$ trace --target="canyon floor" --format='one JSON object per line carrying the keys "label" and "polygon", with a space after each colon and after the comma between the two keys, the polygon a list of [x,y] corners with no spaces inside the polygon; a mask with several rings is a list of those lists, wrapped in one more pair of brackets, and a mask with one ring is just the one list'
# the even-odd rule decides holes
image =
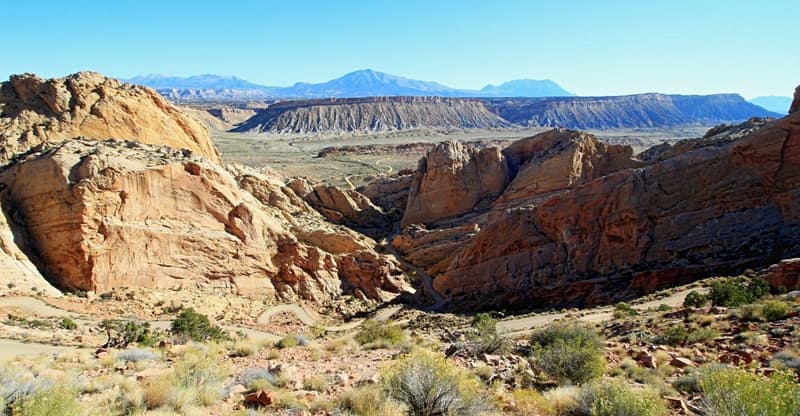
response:
{"label": "canyon floor", "polygon": [[[299,176],[336,186],[361,186],[376,176],[395,173],[403,169],[414,169],[420,157],[425,155],[427,148],[398,149],[398,146],[412,144],[432,144],[449,140],[471,142],[509,142],[534,135],[550,129],[546,128],[499,128],[495,129],[466,129],[462,130],[420,129],[381,133],[313,135],[275,134],[219,131],[211,130],[212,139],[227,163],[239,163],[250,166],[266,166],[286,176]],[[631,145],[635,154],[663,142],[702,137],[711,126],[686,126],[654,129],[613,129],[588,131],[606,142],[612,144]],[[358,152],[348,151],[320,158],[319,152],[327,148],[339,148],[361,146]]]}

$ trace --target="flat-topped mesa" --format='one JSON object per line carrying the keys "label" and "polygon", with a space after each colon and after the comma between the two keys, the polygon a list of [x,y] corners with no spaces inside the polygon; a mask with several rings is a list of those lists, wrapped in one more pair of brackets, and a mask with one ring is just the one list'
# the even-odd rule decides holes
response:
{"label": "flat-topped mesa", "polygon": [[188,149],[216,163],[221,163],[221,158],[211,141],[206,129],[196,121],[182,112],[153,90],[145,87],[122,83],[93,72],[80,72],[66,77],[46,80],[32,74],[12,75],[8,82],[0,83],[0,164],[43,143],[53,143],[81,136],[97,140],[116,139],[137,141],[148,144],[169,146],[178,149]]}
{"label": "flat-topped mesa", "polygon": [[512,125],[491,112],[479,100],[436,97],[370,97],[366,98],[314,100],[304,101],[286,101],[272,105],[238,126],[235,130],[252,132],[308,134],[327,133],[392,131],[417,128],[483,128],[508,127]]}
{"label": "flat-topped mesa", "polygon": [[625,169],[590,180],[532,206],[513,209],[496,216],[459,250],[446,259],[445,271],[435,276],[434,287],[458,309],[504,307],[534,308],[549,305],[574,305],[611,302],[622,296],[633,296],[712,275],[742,272],[744,268],[768,265],[780,259],[800,255],[800,112],[796,112],[737,140],[716,146],[702,147],[638,169]]}
{"label": "flat-topped mesa", "polygon": [[70,140],[17,159],[0,173],[4,201],[14,207],[17,226],[25,230],[45,276],[62,288],[104,292],[119,287],[222,287],[245,296],[287,300],[300,298],[322,303],[346,293],[379,300],[388,300],[406,289],[399,263],[374,251],[375,241],[348,229],[328,223],[279,179],[233,166],[227,170],[190,152],[146,145],[137,142]]}

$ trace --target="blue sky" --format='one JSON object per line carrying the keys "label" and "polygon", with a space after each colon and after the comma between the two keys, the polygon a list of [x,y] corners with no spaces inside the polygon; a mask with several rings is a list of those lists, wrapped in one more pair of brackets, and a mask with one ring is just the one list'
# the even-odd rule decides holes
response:
{"label": "blue sky", "polygon": [[80,70],[94,70],[117,78],[152,73],[183,75],[206,73],[234,75],[265,85],[288,85],[296,81],[321,82],[357,69],[369,68],[461,88],[475,88],[516,78],[552,79],[578,95],[608,95],[645,92],[690,93],[738,92],[748,98],[758,95],[790,95],[800,80],[800,2],[783,0],[760,3],[740,1],[518,1],[419,1],[415,0],[329,1],[296,0],[292,1],[42,1],[5,1],[2,6],[0,77],[30,71],[44,76],[61,76]]}

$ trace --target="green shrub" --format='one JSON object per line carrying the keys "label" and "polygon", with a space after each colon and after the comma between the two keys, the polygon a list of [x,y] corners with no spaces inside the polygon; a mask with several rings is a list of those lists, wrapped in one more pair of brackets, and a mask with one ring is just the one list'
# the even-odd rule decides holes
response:
{"label": "green shrub", "polygon": [[692,345],[690,344],[700,343],[704,344],[708,343],[712,341],[720,336],[719,332],[712,328],[698,328],[688,332],[686,339],[686,344]]}
{"label": "green shrub", "polygon": [[653,342],[657,344],[663,344],[675,346],[681,345],[685,344],[689,336],[687,329],[682,325],[675,325],[669,327],[661,334],[654,337]]}
{"label": "green shrub", "polygon": [[773,321],[781,319],[785,317],[789,312],[790,308],[788,304],[782,301],[772,300],[773,301],[768,301],[763,304],[763,314],[765,318],[769,321]]}
{"label": "green shrub", "polygon": [[763,305],[757,304],[746,304],[739,307],[736,314],[740,319],[747,321],[760,321],[764,319],[764,312]]}
{"label": "green shrub", "polygon": [[692,307],[699,308],[707,305],[709,301],[709,297],[694,290],[691,290],[686,296],[683,303],[683,307]]}
{"label": "green shrub", "polygon": [[764,377],[736,368],[720,366],[712,366],[703,369],[700,373],[700,385],[703,395],[703,407],[707,416],[777,416],[796,415],[800,414],[800,384],[795,382],[792,375],[777,373],[768,378]]}
{"label": "green shrub", "polygon": [[579,400],[584,413],[594,416],[664,416],[669,413],[665,402],[656,391],[648,387],[642,388],[634,388],[623,382],[616,380],[604,380],[586,387],[582,392]]}
{"label": "green shrub", "polygon": [[735,307],[754,302],[769,293],[769,287],[767,282],[760,278],[749,279],[740,277],[738,278],[731,278],[721,281],[713,283],[709,294],[709,298],[715,306],[731,307]]}
{"label": "green shrub", "polygon": [[304,337],[300,335],[287,335],[278,341],[275,345],[278,349],[291,348],[299,346],[305,347],[309,345],[309,341]]}
{"label": "green shrub", "polygon": [[107,337],[106,347],[127,348],[132,342],[142,346],[150,347],[155,345],[161,341],[161,333],[156,330],[151,330],[149,322],[140,323],[132,321],[103,320],[100,327],[106,331]]}
{"label": "green shrub", "polygon": [[514,400],[514,415],[523,416],[531,416],[550,415],[554,413],[555,411],[552,404],[551,404],[544,398],[542,394],[535,390],[525,389],[520,389],[512,391],[512,396]]}
{"label": "green shrub", "polygon": [[230,338],[220,327],[211,325],[207,316],[197,313],[193,308],[189,308],[181,311],[181,312],[172,323],[171,330],[174,335],[184,337],[196,341],[221,341]]}
{"label": "green shrub", "polygon": [[606,364],[601,339],[596,333],[589,329],[581,326],[570,326],[555,324],[543,329],[535,331],[531,338],[531,344],[536,365],[551,377],[560,381],[570,381],[577,384],[582,384],[598,377],[603,373]]}
{"label": "green shrub", "polygon": [[472,341],[476,343],[478,352],[490,354],[501,354],[508,353],[512,347],[512,343],[509,337],[497,329],[497,320],[485,313],[480,313],[474,316],[472,323],[473,328],[477,329],[477,334],[472,336]]}
{"label": "green shrub", "polygon": [[14,403],[12,415],[29,416],[53,416],[76,415],[82,414],[81,408],[77,399],[77,392],[69,387],[62,385],[55,385],[49,388],[37,391],[29,395],[18,398]]}
{"label": "green shrub", "polygon": [[337,411],[334,414],[358,416],[401,416],[405,414],[400,405],[388,396],[386,391],[379,386],[366,386],[361,388],[345,391],[338,399],[335,406]]}
{"label": "green shrub", "polygon": [[639,314],[637,310],[633,308],[625,302],[618,302],[614,308],[614,312],[613,316],[618,319],[632,316],[636,316]]}
{"label": "green shrub", "polygon": [[452,364],[441,354],[423,350],[417,350],[397,361],[394,365],[386,368],[382,374],[383,385],[390,397],[407,406],[407,415],[418,416],[461,415],[478,415],[490,410],[489,405],[477,379]]}
{"label": "green shrub", "polygon": [[73,330],[77,329],[78,325],[71,319],[67,317],[66,317],[61,320],[59,324],[61,328],[68,330]]}
{"label": "green shrub", "polygon": [[355,339],[359,344],[374,348],[383,348],[397,345],[404,341],[405,335],[402,329],[398,326],[380,322],[373,320],[367,320],[361,326],[358,333],[356,334]]}

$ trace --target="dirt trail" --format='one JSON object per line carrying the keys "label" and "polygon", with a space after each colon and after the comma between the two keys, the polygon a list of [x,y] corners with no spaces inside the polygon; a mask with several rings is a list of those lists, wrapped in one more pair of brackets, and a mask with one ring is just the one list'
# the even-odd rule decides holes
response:
{"label": "dirt trail", "polygon": [[[498,328],[506,331],[514,335],[522,335],[534,329],[542,327],[547,325],[553,321],[566,318],[568,313],[548,313],[514,319],[505,320],[498,323]],[[701,288],[693,288],[679,291],[664,298],[631,305],[634,309],[642,311],[665,304],[671,307],[681,306],[687,294],[693,290],[703,293],[707,292],[707,289]],[[581,316],[572,318],[578,321],[591,324],[606,322],[612,319],[614,310],[613,306],[606,306],[593,309]]]}
{"label": "dirt trail", "polygon": [[73,312],[67,311],[53,307],[38,299],[30,297],[20,296],[14,296],[10,297],[4,297],[0,298],[0,309],[21,309],[38,316],[45,317],[74,317],[79,315]]}
{"label": "dirt trail", "polygon": [[[313,326],[318,323],[318,319],[312,317],[308,311],[298,304],[286,304],[269,307],[259,316],[257,322],[261,324],[269,323],[271,317],[279,313],[293,313],[304,325]],[[386,321],[389,319],[401,309],[401,306],[392,306],[383,308],[376,313],[373,319],[380,321]],[[360,319],[336,326],[327,326],[323,328],[328,332],[337,332],[344,331],[356,328],[363,323],[364,319]]]}
{"label": "dirt trail", "polygon": [[440,311],[445,307],[447,300],[433,288],[432,279],[430,275],[422,268],[415,265],[405,260],[395,247],[389,242],[393,236],[390,236],[382,241],[381,244],[385,249],[388,254],[390,254],[407,269],[413,270],[418,278],[422,281],[425,292],[434,299],[434,304],[426,308],[433,311]]}
{"label": "dirt trail", "polygon": [[0,362],[12,359],[19,356],[27,355],[50,354],[57,354],[63,351],[75,349],[75,347],[67,346],[60,346],[32,343],[25,343],[13,340],[0,339]]}

